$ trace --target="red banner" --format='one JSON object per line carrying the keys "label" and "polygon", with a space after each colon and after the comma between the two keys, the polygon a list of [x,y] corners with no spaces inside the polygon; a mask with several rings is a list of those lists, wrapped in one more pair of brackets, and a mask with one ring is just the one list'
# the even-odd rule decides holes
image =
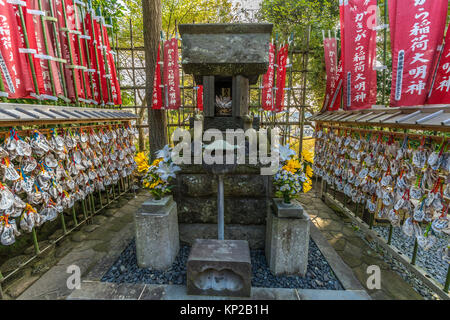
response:
{"label": "red banner", "polygon": [[335,90],[337,82],[337,42],[335,38],[324,38],[324,51],[326,74],[326,88],[324,102],[322,109],[327,109],[330,103],[332,98],[332,94]]}
{"label": "red banner", "polygon": [[203,109],[203,86],[201,85],[198,86],[197,95],[197,108],[202,111]]}
{"label": "red banner", "polygon": [[153,88],[153,94],[152,109],[161,109],[163,105],[162,98],[161,77],[160,56],[160,45],[158,48],[157,58],[154,77]]}
{"label": "red banner", "polygon": [[16,7],[9,3],[0,1],[0,71],[4,87],[4,91],[0,93],[0,96],[13,99],[28,97],[31,92],[34,92],[31,76],[26,54],[19,51],[23,47],[22,43],[23,35],[16,16]]}
{"label": "red banner", "polygon": [[340,59],[338,65],[337,69],[337,73],[334,79],[335,80],[334,84],[332,84],[331,98],[330,102],[327,107],[327,110],[332,111],[340,110],[339,109],[341,105],[341,98],[342,92],[343,78],[342,59]]}
{"label": "red banner", "polygon": [[[42,26],[41,17],[45,12],[49,12],[50,9],[48,1],[42,1],[42,11],[40,10],[38,0],[32,0],[28,2],[26,20],[29,40],[35,47],[36,53],[34,56],[34,60],[37,76],[40,83],[40,95],[42,100],[57,100],[57,96],[64,93],[57,63],[55,59],[56,58],[53,37],[49,31],[52,27],[50,22],[44,20],[44,29]],[[53,93],[52,81],[54,86],[54,91]]]}
{"label": "red banner", "polygon": [[103,26],[104,41],[106,46],[107,59],[109,74],[110,74],[111,90],[112,97],[113,99],[113,103],[116,105],[120,105],[122,104],[120,88],[117,75],[114,58],[111,48],[109,39],[106,26]]}
{"label": "red banner", "polygon": [[[390,9],[391,17],[390,24],[393,25],[394,35],[392,46],[392,53],[393,59],[392,66],[393,70],[392,75],[391,107],[404,106],[423,105],[424,104],[431,85],[433,67],[437,58],[437,49],[441,42],[444,32],[448,6],[448,0],[407,0],[402,2],[402,6],[398,5],[395,1],[388,4],[396,6]],[[400,30],[405,30],[405,32],[397,32]]]}
{"label": "red banner", "polygon": [[96,40],[95,47],[98,60],[98,72],[100,80],[102,96],[102,104],[109,103],[109,90],[108,86],[106,69],[105,64],[105,58],[103,52],[103,47],[101,30],[101,26],[99,21],[101,18],[96,16],[93,21],[94,26],[95,40]]}
{"label": "red banner", "polygon": [[286,75],[286,66],[288,55],[288,43],[280,49],[277,55],[277,77],[276,82],[277,86],[276,95],[275,111],[278,112],[282,111],[284,107],[284,99]]}
{"label": "red banner", "polygon": [[[77,69],[78,64],[78,58],[75,50],[76,42],[75,34],[69,30],[74,30],[75,26],[74,25],[73,5],[71,0],[65,0],[65,7],[63,8],[61,0],[55,0],[56,16],[57,17],[60,34],[62,56],[67,62],[65,66],[64,74],[68,96],[74,102],[76,95],[84,99],[84,94],[81,79],[82,75],[80,69]],[[67,26],[66,24],[64,11],[66,14]]]}
{"label": "red banner", "polygon": [[178,109],[181,103],[179,83],[180,79],[179,78],[178,50],[178,40],[174,38],[164,43],[164,69],[165,101],[166,101],[165,105],[166,109]]}
{"label": "red banner", "polygon": [[343,46],[343,71],[344,79],[343,83],[344,93],[344,108],[350,110],[366,109],[376,104],[377,82],[376,71],[374,70],[376,51],[376,32],[374,29],[376,25],[376,0],[345,0],[343,4],[344,35],[341,35]]}
{"label": "red banner", "polygon": [[269,62],[268,69],[265,75],[263,76],[262,89],[261,105],[264,110],[273,110],[273,104],[274,100],[273,93],[275,69],[274,70],[275,56],[275,47],[273,43],[269,43]]}
{"label": "red banner", "polygon": [[95,101],[99,104],[103,102],[101,95],[103,94],[100,80],[100,75],[98,71],[97,62],[98,60],[100,65],[98,54],[99,51],[97,50],[96,41],[94,42],[95,37],[95,33],[92,25],[96,22],[91,18],[91,13],[86,13],[85,20],[86,32],[89,37],[89,45],[90,65],[88,71],[91,73],[93,82],[92,89],[93,89],[92,98]]}
{"label": "red banner", "polygon": [[450,27],[449,25],[447,32],[445,40],[445,44],[441,55],[439,65],[437,71],[436,76],[432,84],[432,89],[428,97],[427,104],[450,104]]}

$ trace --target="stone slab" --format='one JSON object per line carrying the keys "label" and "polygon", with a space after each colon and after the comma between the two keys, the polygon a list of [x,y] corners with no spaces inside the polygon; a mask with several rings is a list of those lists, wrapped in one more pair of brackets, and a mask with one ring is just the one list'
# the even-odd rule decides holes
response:
{"label": "stone slab", "polygon": [[267,217],[266,234],[266,250],[265,250],[267,262],[272,273],[276,275],[287,274],[295,274],[303,276],[306,274],[308,262],[309,238],[310,220],[308,215],[303,211],[303,219],[289,218],[280,218],[275,216],[273,212],[269,212]]}
{"label": "stone slab", "polygon": [[179,29],[182,39],[183,50],[182,63],[185,72],[190,74],[207,76],[214,75],[228,76],[237,75],[242,75],[246,76],[263,74],[267,71],[269,59],[268,51],[272,28],[272,24],[180,24]]}
{"label": "stone slab", "polygon": [[192,246],[187,263],[187,292],[191,295],[210,295],[233,296],[250,296],[251,290],[251,263],[249,246],[247,241],[241,240],[226,240],[204,239],[197,239]]}
{"label": "stone slab", "polygon": [[292,201],[292,203],[288,205],[287,205],[283,203],[283,199],[277,198],[273,198],[275,199],[272,199],[276,215],[281,218],[295,218],[302,219],[303,217],[303,208],[300,203],[296,201]]}
{"label": "stone slab", "polygon": [[[142,268],[151,268],[157,270],[164,270],[171,266],[177,256],[179,249],[179,240],[177,210],[176,203],[172,201],[172,197],[166,197],[165,201],[158,201],[166,204],[163,206],[156,203],[144,202],[142,208],[135,213],[136,247],[136,253],[138,266]],[[149,208],[156,211],[146,211]]]}

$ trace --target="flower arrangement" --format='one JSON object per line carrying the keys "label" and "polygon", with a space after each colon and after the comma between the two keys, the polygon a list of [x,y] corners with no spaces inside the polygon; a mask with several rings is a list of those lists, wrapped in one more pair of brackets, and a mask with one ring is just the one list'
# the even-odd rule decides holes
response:
{"label": "flower arrangement", "polygon": [[171,153],[172,149],[167,145],[156,153],[157,158],[149,166],[149,157],[142,153],[136,154],[135,160],[138,165],[138,173],[142,175],[142,179],[143,187],[149,190],[155,200],[160,200],[165,195],[170,194],[172,187],[170,184],[171,180],[176,177],[176,172],[182,169],[174,164],[171,159]]}
{"label": "flower arrangement", "polygon": [[291,203],[291,199],[295,198],[301,191],[305,193],[311,190],[312,186],[312,181],[311,179],[313,172],[311,165],[312,159],[312,155],[307,152],[302,152],[302,159],[300,160],[296,159],[296,152],[289,148],[289,143],[288,145],[279,147],[279,151],[281,163],[277,172],[273,178],[274,184],[276,187],[276,196],[283,198],[283,202],[287,204]]}

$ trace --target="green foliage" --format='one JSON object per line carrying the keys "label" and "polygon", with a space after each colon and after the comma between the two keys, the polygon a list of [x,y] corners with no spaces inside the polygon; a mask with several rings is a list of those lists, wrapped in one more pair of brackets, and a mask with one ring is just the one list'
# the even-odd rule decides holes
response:
{"label": "green foliage", "polygon": [[[307,81],[308,92],[307,103],[314,107],[316,110],[321,107],[323,101],[325,86],[325,69],[323,49],[322,30],[339,30],[339,2],[335,0],[263,0],[260,12],[260,19],[274,24],[274,34],[280,41],[287,40],[292,32],[294,35],[294,46],[296,50],[301,50],[305,49],[305,36],[308,26],[311,26],[310,41],[310,50],[307,69],[309,70]],[[303,69],[301,55],[295,55],[293,63],[294,69],[299,70]],[[301,85],[301,74],[293,74],[293,81],[294,86]]]}

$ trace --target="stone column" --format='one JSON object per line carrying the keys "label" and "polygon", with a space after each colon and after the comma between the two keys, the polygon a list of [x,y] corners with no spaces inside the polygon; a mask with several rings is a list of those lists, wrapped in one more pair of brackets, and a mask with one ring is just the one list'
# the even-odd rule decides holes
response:
{"label": "stone column", "polygon": [[280,203],[280,199],[274,199],[274,210],[269,210],[267,219],[266,232],[266,247],[265,252],[267,262],[272,273],[276,275],[287,274],[304,276],[307,270],[308,260],[309,241],[310,219],[301,206],[295,201],[291,207],[283,207]]}
{"label": "stone column", "polygon": [[141,208],[135,214],[136,253],[138,266],[142,268],[151,268],[155,270],[164,270],[171,266],[177,256],[179,249],[179,237],[177,211],[177,207],[171,195],[165,197],[160,200],[155,200],[151,198],[143,203]]}

